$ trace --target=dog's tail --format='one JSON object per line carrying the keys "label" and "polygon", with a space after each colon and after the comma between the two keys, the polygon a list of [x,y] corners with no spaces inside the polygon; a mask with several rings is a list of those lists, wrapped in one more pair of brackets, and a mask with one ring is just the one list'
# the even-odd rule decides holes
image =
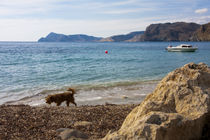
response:
{"label": "dog's tail", "polygon": [[68,91],[72,91],[72,94],[76,94],[76,91],[72,88],[68,88],[67,92]]}

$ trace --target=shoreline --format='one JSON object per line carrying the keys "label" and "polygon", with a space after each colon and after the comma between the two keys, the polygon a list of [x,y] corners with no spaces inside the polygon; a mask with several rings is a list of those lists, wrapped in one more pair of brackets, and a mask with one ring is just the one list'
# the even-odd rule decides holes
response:
{"label": "shoreline", "polygon": [[[107,103],[114,104],[135,104],[140,102],[144,99],[146,95],[152,92],[155,88],[159,81],[160,80],[151,80],[149,81],[132,81],[124,82],[110,83],[95,85],[97,84],[89,85],[78,86],[72,87],[76,89],[76,91],[75,98],[76,102],[79,106],[86,105],[103,105]],[[65,91],[63,87],[62,90],[54,89],[56,90],[46,90],[39,93],[35,95],[30,96],[14,101],[9,101],[5,103],[1,104],[4,105],[21,105],[21,104],[33,106],[39,106],[46,105],[45,101],[45,97],[50,94],[61,93]],[[61,106],[65,106],[65,103],[62,103]],[[56,104],[52,104],[53,107]]]}
{"label": "shoreline", "polygon": [[[91,139],[97,139],[102,138],[110,131],[114,131],[118,130],[121,126],[125,118],[130,112],[134,108],[138,105],[136,104],[126,104],[124,105],[109,105],[83,106],[75,107],[69,106],[71,107],[53,106],[50,107],[46,106],[35,106],[37,107],[26,105],[0,105],[0,139],[50,139],[55,140],[53,139],[60,140],[58,129],[62,128],[66,128],[75,129],[85,133]],[[83,124],[77,125],[82,122],[88,122],[89,125],[81,125]]]}

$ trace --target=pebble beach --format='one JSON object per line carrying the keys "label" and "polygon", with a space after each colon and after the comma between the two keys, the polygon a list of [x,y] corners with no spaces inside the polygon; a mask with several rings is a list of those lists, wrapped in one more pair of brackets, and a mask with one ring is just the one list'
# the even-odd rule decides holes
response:
{"label": "pebble beach", "polygon": [[130,112],[133,108],[137,106],[136,104],[130,104],[120,105],[109,104],[105,105],[87,106],[82,106],[76,107],[72,106],[68,107],[64,106],[40,106],[32,107],[28,105],[0,105],[0,139],[5,140],[12,140],[17,139],[15,140],[24,139],[30,140],[39,139],[58,140],[62,139],[60,138],[58,130],[62,128],[66,128],[75,129],[80,131],[87,135],[89,139],[97,139],[102,138],[110,131],[115,131],[119,129],[123,122],[125,118]]}

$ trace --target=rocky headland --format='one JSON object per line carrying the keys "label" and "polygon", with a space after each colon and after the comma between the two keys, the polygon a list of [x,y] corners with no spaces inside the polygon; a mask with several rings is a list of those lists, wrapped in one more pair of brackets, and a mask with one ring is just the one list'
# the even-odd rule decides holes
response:
{"label": "rocky headland", "polygon": [[99,37],[90,36],[82,34],[72,35],[68,35],[60,34],[52,32],[50,33],[45,37],[40,38],[38,41],[39,42],[96,42],[100,40],[102,39]]}
{"label": "rocky headland", "polygon": [[108,133],[103,140],[123,140],[127,139],[131,140],[135,139],[139,139],[164,140],[174,140],[209,139],[210,137],[210,68],[206,64],[202,63],[199,64],[189,63],[180,68],[177,69],[170,73],[159,83],[154,91],[146,97],[144,101],[131,112],[126,118],[121,127],[118,131],[112,133]]}

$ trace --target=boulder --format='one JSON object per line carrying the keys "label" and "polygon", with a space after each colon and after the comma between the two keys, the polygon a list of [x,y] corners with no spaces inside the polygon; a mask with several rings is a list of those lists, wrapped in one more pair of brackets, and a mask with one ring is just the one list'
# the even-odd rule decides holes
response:
{"label": "boulder", "polygon": [[146,139],[157,140],[178,140],[201,139],[208,139],[210,136],[210,68],[206,64],[202,63],[197,64],[189,63],[180,68],[177,69],[170,73],[159,83],[154,91],[146,97],[142,103],[131,111],[124,121],[121,127],[117,132],[109,133],[105,136],[104,140]]}

